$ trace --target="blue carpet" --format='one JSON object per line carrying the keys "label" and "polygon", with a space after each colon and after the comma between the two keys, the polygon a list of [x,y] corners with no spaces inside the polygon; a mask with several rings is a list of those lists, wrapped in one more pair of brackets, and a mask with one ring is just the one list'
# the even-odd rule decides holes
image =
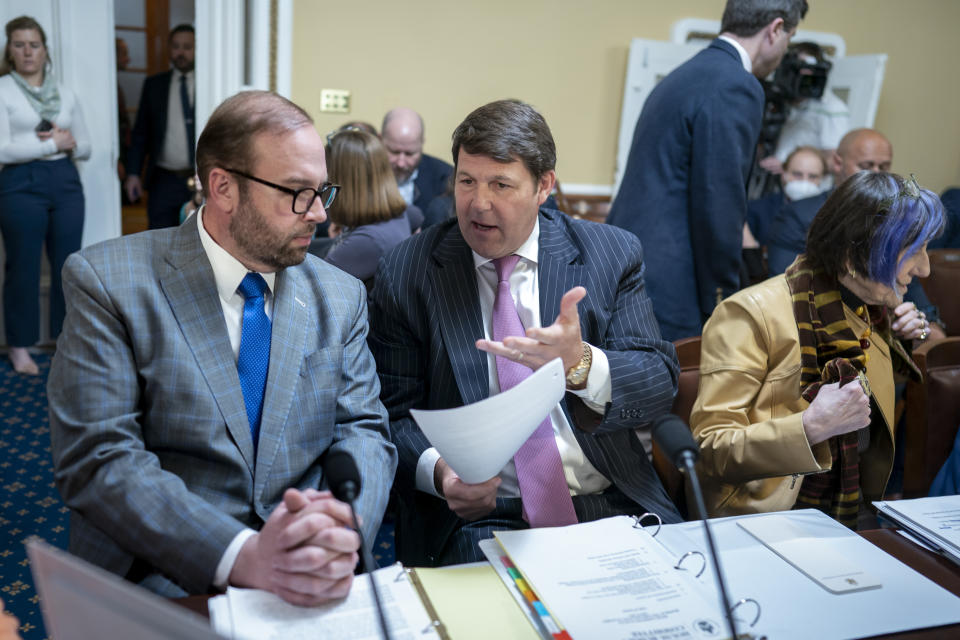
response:
{"label": "blue carpet", "polygon": [[[21,621],[20,632],[25,640],[40,640],[46,638],[38,597],[33,584],[24,543],[36,536],[57,547],[66,548],[68,541],[68,509],[62,504],[53,480],[47,407],[46,384],[51,358],[50,354],[38,354],[35,359],[40,368],[40,376],[28,377],[15,373],[5,356],[0,363],[0,595],[7,607]],[[372,547],[374,556],[380,566],[387,566],[395,561],[393,542],[393,523],[388,518],[378,533]]]}
{"label": "blue carpet", "polygon": [[14,372],[5,356],[0,367],[0,595],[8,608],[21,621],[20,632],[25,640],[46,638],[37,594],[34,588],[24,544],[29,538],[38,537],[53,545],[63,548],[67,545],[68,510],[61,502],[53,480],[45,386],[51,358],[50,354],[38,354],[35,359],[40,368],[40,376],[22,376]]}

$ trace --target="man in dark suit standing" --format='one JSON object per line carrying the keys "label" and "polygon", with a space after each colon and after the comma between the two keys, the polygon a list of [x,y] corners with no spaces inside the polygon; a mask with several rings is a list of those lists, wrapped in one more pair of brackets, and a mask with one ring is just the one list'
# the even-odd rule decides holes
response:
{"label": "man in dark suit standing", "polygon": [[126,163],[126,178],[124,187],[131,202],[138,200],[142,192],[141,172],[146,158],[145,186],[149,194],[147,210],[149,228],[154,229],[178,225],[180,207],[193,196],[186,181],[194,175],[195,127],[194,122],[194,28],[183,23],[172,30],[169,37],[170,58],[174,69],[148,77],[144,83]]}
{"label": "man in dark suit standing", "polygon": [[[372,295],[370,339],[400,459],[394,488],[398,497],[397,548],[401,562],[417,565],[442,565],[483,559],[477,543],[496,530],[562,525],[620,514],[658,513],[666,523],[680,520],[634,432],[670,410],[677,383],[678,367],[673,346],[661,338],[644,288],[642,247],[633,235],[612,227],[573,219],[542,206],[555,184],[555,144],[543,116],[524,103],[505,99],[478,108],[453,133],[456,219],[436,225],[397,247],[381,261]],[[480,484],[463,483],[411,420],[409,408],[442,409],[473,403],[515,385],[545,363],[559,357],[567,371],[567,395],[498,475]]]}
{"label": "man in dark suit standing", "polygon": [[764,96],[759,79],[769,75],[778,65],[799,22],[807,11],[807,0],[727,0],[719,35],[709,46],[663,79],[648,97],[637,124],[625,172],[607,222],[634,232],[647,250],[647,282],[661,332],[669,341],[698,334],[718,301],[739,289],[742,231],[746,213],[746,185],[762,123]]}
{"label": "man in dark suit standing", "polygon": [[422,152],[424,140],[424,125],[421,116],[416,112],[407,108],[394,108],[386,114],[382,123],[381,134],[401,194],[409,205],[414,205],[425,213],[431,200],[446,193],[449,179],[453,169],[448,163]]}

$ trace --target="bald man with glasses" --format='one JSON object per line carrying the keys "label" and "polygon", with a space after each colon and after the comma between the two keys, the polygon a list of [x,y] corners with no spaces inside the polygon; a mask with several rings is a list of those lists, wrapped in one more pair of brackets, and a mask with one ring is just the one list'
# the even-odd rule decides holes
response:
{"label": "bald man with glasses", "polygon": [[228,99],[211,116],[197,144],[197,165],[207,203],[180,227],[146,232],[94,245],[70,257],[64,270],[68,315],[49,378],[48,394],[56,481],[71,514],[70,552],[167,597],[204,593],[230,586],[266,588],[293,604],[309,605],[344,596],[350,589],[361,543],[346,506],[325,492],[324,455],[331,450],[351,453],[359,467],[363,490],[356,504],[364,536],[373,536],[382,520],[396,463],[373,361],[367,346],[366,291],[360,282],[306,253],[315,229],[339,189],[328,182],[322,141],[308,115],[293,103],[268,92],[245,92]]}

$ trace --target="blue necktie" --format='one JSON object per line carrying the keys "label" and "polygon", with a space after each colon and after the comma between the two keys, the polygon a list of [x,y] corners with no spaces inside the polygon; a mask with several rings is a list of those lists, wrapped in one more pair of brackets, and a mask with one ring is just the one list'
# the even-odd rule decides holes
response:
{"label": "blue necktie", "polygon": [[187,138],[187,144],[189,164],[191,169],[194,169],[195,153],[195,141],[194,110],[189,98],[186,76],[181,74],[180,79],[180,97]]}
{"label": "blue necktie", "polygon": [[243,314],[241,339],[237,367],[253,442],[256,449],[260,425],[270,354],[271,336],[271,322],[265,312],[265,302],[264,293],[267,288],[267,283],[261,275],[251,272],[246,275],[237,290],[245,299]]}

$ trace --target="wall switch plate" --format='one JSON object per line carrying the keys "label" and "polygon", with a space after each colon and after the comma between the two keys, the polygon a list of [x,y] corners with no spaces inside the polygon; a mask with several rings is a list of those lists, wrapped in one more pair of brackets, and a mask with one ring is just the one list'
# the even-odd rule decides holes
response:
{"label": "wall switch plate", "polygon": [[350,100],[351,94],[349,90],[329,89],[321,89],[321,112],[334,113],[350,113]]}

